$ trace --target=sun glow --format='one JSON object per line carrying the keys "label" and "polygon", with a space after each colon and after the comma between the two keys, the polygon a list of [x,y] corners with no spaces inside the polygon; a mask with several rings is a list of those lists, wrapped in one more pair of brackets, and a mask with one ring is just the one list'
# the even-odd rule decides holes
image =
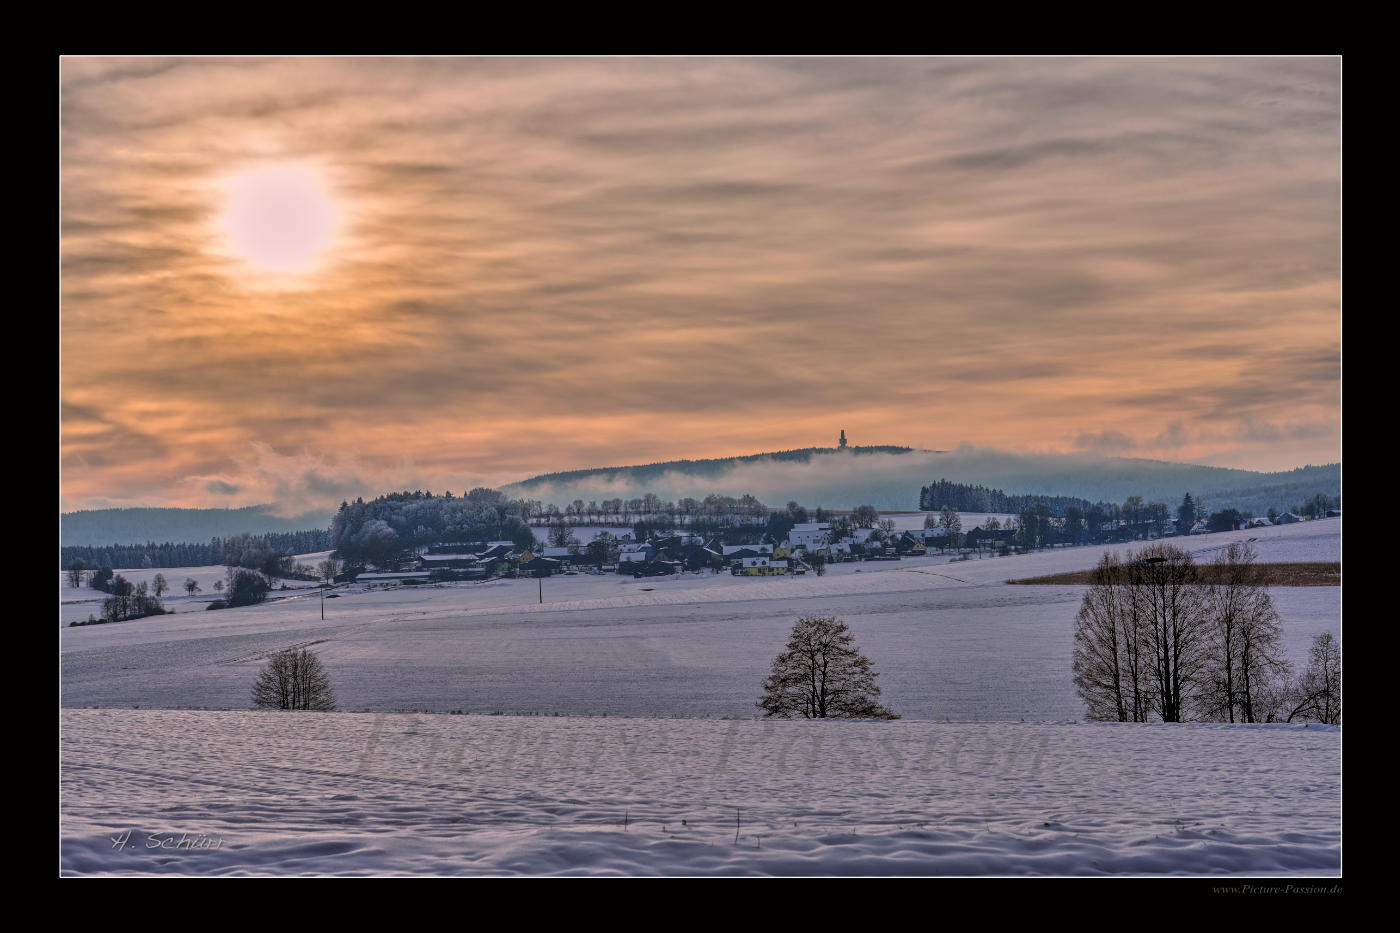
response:
{"label": "sun glow", "polygon": [[228,207],[223,220],[233,251],[258,269],[276,273],[306,273],[315,268],[333,239],[338,222],[338,212],[319,173],[307,166],[281,165],[259,168],[234,176],[228,183]]}

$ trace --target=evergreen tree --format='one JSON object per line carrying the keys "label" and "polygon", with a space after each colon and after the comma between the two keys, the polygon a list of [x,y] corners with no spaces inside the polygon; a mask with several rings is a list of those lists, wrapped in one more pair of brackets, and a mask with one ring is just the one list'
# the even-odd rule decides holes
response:
{"label": "evergreen tree", "polygon": [[1189,534],[1197,519],[1197,505],[1188,491],[1177,511],[1177,529],[1179,534]]}

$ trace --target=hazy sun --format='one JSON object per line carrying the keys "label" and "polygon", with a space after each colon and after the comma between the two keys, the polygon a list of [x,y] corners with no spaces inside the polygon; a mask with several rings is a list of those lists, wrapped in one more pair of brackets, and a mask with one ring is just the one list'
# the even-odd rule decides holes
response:
{"label": "hazy sun", "polygon": [[337,224],[337,212],[319,175],[310,168],[298,166],[263,167],[235,176],[229,182],[229,204],[225,219],[225,225],[235,252],[258,268],[279,273],[296,273],[309,271],[330,244]]}

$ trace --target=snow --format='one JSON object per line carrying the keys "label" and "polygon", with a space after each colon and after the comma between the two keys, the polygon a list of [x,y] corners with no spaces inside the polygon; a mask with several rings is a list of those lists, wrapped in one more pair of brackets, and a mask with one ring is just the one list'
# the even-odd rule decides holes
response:
{"label": "snow", "polygon": [[1327,728],[1062,723],[794,722],[69,709],[62,712],[61,870],[64,875],[981,875],[1218,874],[1336,876],[1340,873],[1340,730]]}
{"label": "snow", "polygon": [[[872,660],[887,704],[907,718],[960,721],[1074,720],[1084,715],[1070,678],[1073,621],[1084,589],[1079,586],[1010,586],[1004,580],[1092,567],[1105,547],[1080,547],[1012,557],[955,562],[938,555],[901,561],[833,564],[826,574],[746,579],[725,573],[646,578],[584,575],[415,587],[340,587],[323,605],[315,591],[275,593],[276,602],[206,613],[208,595],[167,601],[177,614],[96,626],[66,627],[100,608],[95,604],[60,605],[61,695],[64,706],[247,709],[250,685],[268,653],[289,645],[315,642],[346,711],[409,710],[717,718],[754,716],[758,687],[799,615],[836,615],[850,624],[858,645]],[[1205,558],[1222,543],[1254,537],[1263,560],[1338,560],[1340,519],[1194,537],[1186,541]],[[1284,622],[1285,648],[1296,665],[1304,662],[1311,639],[1324,630],[1340,636],[1340,587],[1273,588],[1272,592]]]}
{"label": "snow", "polygon": [[[824,577],[742,578],[723,573],[654,578],[585,575],[416,587],[339,586],[323,605],[316,591],[279,591],[263,606],[203,612],[222,567],[161,570],[176,587],[193,574],[206,592],[165,601],[176,614],[105,625],[66,627],[97,609],[103,594],[60,587],[61,869],[64,874],[284,875],[711,874],[817,875],[1232,874],[1336,877],[1340,872],[1340,730],[1316,727],[1088,724],[1071,682],[1072,625],[1084,587],[1007,585],[1007,579],[1085,569],[1120,544],[960,562],[938,555],[895,562],[833,564]],[[839,615],[880,674],[881,700],[906,718],[893,722],[777,722],[757,720],[760,685],[797,616]],[[249,712],[251,684],[272,651],[309,644],[324,662],[344,713]],[[1183,538],[1202,561],[1233,540],[1252,540],[1263,561],[1340,561],[1340,519]],[[1301,664],[1315,633],[1341,633],[1340,587],[1272,588],[1292,661]],[[158,571],[121,571],[139,582]]]}

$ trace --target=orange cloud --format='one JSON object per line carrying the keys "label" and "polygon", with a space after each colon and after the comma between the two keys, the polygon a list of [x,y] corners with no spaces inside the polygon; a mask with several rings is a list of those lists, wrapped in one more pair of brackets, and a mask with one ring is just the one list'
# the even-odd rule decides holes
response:
{"label": "orange cloud", "polygon": [[[501,483],[552,470],[827,444],[840,426],[864,443],[1107,451],[1272,470],[1339,459],[1339,63],[1333,59],[122,59],[64,58],[61,83],[61,501],[65,509],[102,503],[206,505],[309,501],[414,486]],[[341,225],[314,273],[267,275],[231,251],[222,208],[230,180],[259,165],[316,165]]]}

